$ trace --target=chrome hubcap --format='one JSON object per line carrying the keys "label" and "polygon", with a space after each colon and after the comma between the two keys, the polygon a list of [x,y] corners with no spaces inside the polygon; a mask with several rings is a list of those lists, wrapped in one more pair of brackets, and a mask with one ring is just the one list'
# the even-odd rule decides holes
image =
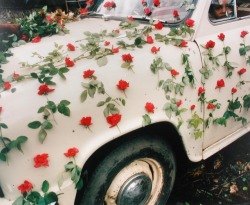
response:
{"label": "chrome hubcap", "polygon": [[122,169],[115,177],[112,182],[107,191],[104,200],[106,205],[155,205],[157,202],[161,192],[163,185],[164,180],[163,175],[163,171],[161,166],[156,160],[149,158],[142,158],[134,161],[130,164]]}
{"label": "chrome hubcap", "polygon": [[140,174],[135,175],[130,178],[125,182],[121,188],[117,198],[117,204],[120,205],[144,205],[147,201],[150,195],[152,187],[152,183],[150,178],[146,175],[144,173],[140,173]]}

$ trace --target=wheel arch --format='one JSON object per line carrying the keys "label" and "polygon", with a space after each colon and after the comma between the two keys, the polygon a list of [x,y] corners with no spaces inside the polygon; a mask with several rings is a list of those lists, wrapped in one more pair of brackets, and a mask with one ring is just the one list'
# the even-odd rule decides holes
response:
{"label": "wheel arch", "polygon": [[[119,138],[114,139],[98,148],[88,159],[85,163],[82,170],[83,170],[83,175],[84,183],[86,183],[88,179],[88,175],[90,175],[98,164],[99,163],[110,153],[118,146],[122,143],[132,138],[136,135],[140,135],[144,133],[147,133],[148,135],[152,133],[153,135],[165,140],[171,147],[173,151],[176,158],[177,168],[179,167],[178,163],[180,162],[179,158],[183,158],[187,159],[187,157],[185,149],[182,140],[182,138],[178,132],[176,127],[172,124],[168,122],[160,122],[158,123],[152,124],[132,131],[119,137]],[[75,203],[76,205],[79,203],[80,197],[85,190],[83,186],[83,189],[78,191],[76,195]]]}

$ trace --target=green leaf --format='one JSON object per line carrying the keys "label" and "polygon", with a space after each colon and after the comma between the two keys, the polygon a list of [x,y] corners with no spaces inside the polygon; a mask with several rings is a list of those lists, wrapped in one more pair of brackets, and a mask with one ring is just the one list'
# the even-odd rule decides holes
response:
{"label": "green leaf", "polygon": [[75,164],[71,161],[67,163],[64,167],[66,172],[71,171],[74,167],[75,169]]}
{"label": "green leaf", "polygon": [[47,106],[46,107],[52,111],[54,114],[57,110],[57,107],[55,103],[52,101],[47,101]]}
{"label": "green leaf", "polygon": [[2,153],[0,153],[0,160],[5,162],[6,160],[7,162],[7,158],[6,154]]}
{"label": "green leaf", "polygon": [[38,79],[38,77],[37,73],[30,73],[31,77],[37,79]]}
{"label": "green leaf", "polygon": [[39,137],[39,141],[42,145],[47,136],[47,131],[46,133],[45,129],[40,129],[38,136]]}
{"label": "green leaf", "polygon": [[43,197],[40,197],[38,200],[37,205],[46,205],[45,200]]}
{"label": "green leaf", "polygon": [[17,146],[16,144],[16,148],[20,151],[23,152],[21,148],[21,144],[26,142],[28,139],[26,136],[19,136],[16,140]]}
{"label": "green leaf", "polygon": [[87,93],[88,95],[87,90],[84,90],[81,95],[80,98],[81,102],[85,102],[85,101],[87,98]]}
{"label": "green leaf", "polygon": [[42,125],[40,121],[34,121],[28,124],[29,129],[30,128],[33,129],[37,129],[38,128]]}
{"label": "green leaf", "polygon": [[104,101],[100,101],[99,103],[98,101],[97,107],[100,107],[104,105],[106,103]]}
{"label": "green leaf", "polygon": [[102,57],[97,59],[97,65],[100,67],[107,65],[108,61],[107,57],[105,56]]}
{"label": "green leaf", "polygon": [[96,92],[96,87],[92,86],[88,89],[88,92],[89,96],[93,98]]}
{"label": "green leaf", "polygon": [[53,192],[48,192],[50,193],[45,194],[44,198],[47,205],[48,204],[55,202],[58,202],[58,196]]}
{"label": "green leaf", "polygon": [[4,123],[0,123],[0,127],[6,129],[9,127]]}
{"label": "green leaf", "polygon": [[67,105],[63,103],[59,103],[58,108],[58,112],[66,116],[70,116],[70,110],[67,106]]}
{"label": "green leaf", "polygon": [[19,196],[14,202],[12,205],[23,205],[24,200],[23,196]]}
{"label": "green leaf", "polygon": [[83,180],[81,178],[76,184],[75,188],[78,190],[82,189],[83,185]]}
{"label": "green leaf", "polygon": [[245,48],[239,48],[239,53],[241,56],[246,55],[246,51]]}
{"label": "green leaf", "polygon": [[47,193],[49,189],[49,183],[46,179],[42,184],[42,188],[40,189],[44,192],[42,193]]}
{"label": "green leaf", "polygon": [[151,124],[151,119],[149,115],[147,114],[146,114],[142,116],[143,118],[143,126],[146,126]]}
{"label": "green leaf", "polygon": [[63,100],[59,103],[62,104],[66,106],[70,105],[70,101],[66,100]]}
{"label": "green leaf", "polygon": [[47,120],[42,123],[42,128],[48,130],[48,129],[52,129],[53,128],[53,124]]}
{"label": "green leaf", "polygon": [[138,46],[142,43],[142,41],[141,37],[137,37],[134,42],[135,45]]}

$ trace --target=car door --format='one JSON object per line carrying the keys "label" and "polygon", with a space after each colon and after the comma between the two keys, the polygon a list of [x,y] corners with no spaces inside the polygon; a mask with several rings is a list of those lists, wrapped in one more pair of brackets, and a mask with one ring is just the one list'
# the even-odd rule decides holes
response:
{"label": "car door", "polygon": [[[203,63],[203,67],[200,69],[201,77],[201,81],[204,86],[205,92],[204,98],[202,100],[204,112],[204,136],[203,149],[208,149],[205,158],[211,155],[209,149],[220,143],[225,145],[228,144],[238,137],[249,128],[250,114],[249,103],[250,85],[249,81],[250,71],[250,54],[249,50],[250,40],[250,13],[245,13],[244,17],[237,17],[238,13],[241,9],[235,0],[232,0],[230,9],[234,13],[224,18],[215,20],[211,18],[209,11],[211,11],[210,2],[207,2],[207,9],[204,13],[207,17],[203,16],[205,21],[203,23],[202,22],[196,37],[196,41],[200,49]],[[220,145],[216,147],[220,150]]]}

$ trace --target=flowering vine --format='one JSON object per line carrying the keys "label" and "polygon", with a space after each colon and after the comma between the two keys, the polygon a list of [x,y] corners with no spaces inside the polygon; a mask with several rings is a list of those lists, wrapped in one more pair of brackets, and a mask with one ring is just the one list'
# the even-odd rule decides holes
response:
{"label": "flowering vine", "polygon": [[134,57],[130,55],[132,54],[129,53],[127,54],[123,54],[122,57],[123,62],[121,66],[123,68],[127,68],[128,70],[132,70],[133,72],[133,63],[132,65],[133,59]]}
{"label": "flowering vine", "polygon": [[32,183],[27,180],[25,180],[22,184],[18,186],[18,191],[19,189],[22,195],[23,196],[18,197],[13,204],[14,205],[27,205],[31,204],[38,205],[42,205],[40,204],[47,205],[52,204],[59,205],[58,201],[58,197],[56,193],[51,191],[50,193],[49,190],[50,186],[48,181],[46,180],[43,181],[40,192],[36,191],[33,191],[33,187]]}
{"label": "flowering vine", "polygon": [[[196,140],[202,137],[203,131],[203,125],[204,121],[203,118],[202,118],[195,112],[193,113],[192,114],[192,118],[187,121],[188,123],[188,128],[193,128],[193,130],[194,136]],[[191,106],[191,110],[195,109],[194,108],[194,106]]]}
{"label": "flowering vine", "polygon": [[70,174],[71,179],[75,184],[75,188],[79,190],[80,189],[83,187],[83,179],[81,178],[82,170],[76,163],[76,162],[75,158],[78,152],[79,152],[78,148],[74,147],[70,148],[64,154],[66,158],[73,159],[64,166],[65,170],[63,174],[60,177],[58,183],[58,184],[60,188],[63,184],[64,180],[64,173],[71,173]]}
{"label": "flowering vine", "polygon": [[240,35],[240,36],[242,39],[243,43],[240,44],[241,47],[239,49],[239,53],[240,55],[245,57],[246,64],[250,64],[250,57],[246,55],[248,54],[247,53],[250,49],[250,45],[246,45],[245,41],[245,37],[250,33],[247,31],[243,30]]}
{"label": "flowering vine", "polygon": [[117,88],[122,91],[123,91],[124,94],[127,98],[125,91],[129,86],[129,83],[128,82],[124,80],[120,80],[117,85]]}
{"label": "flowering vine", "polygon": [[[230,100],[228,100],[228,104],[227,109],[221,118],[216,118],[213,122],[217,124],[227,126],[227,120],[232,117],[235,121],[240,122],[244,125],[247,123],[247,119],[238,115],[236,112],[237,110],[241,111],[242,106],[241,101],[240,103],[238,96],[235,100],[234,98],[234,94],[238,91],[237,90],[236,88],[232,88],[231,92],[232,96],[232,99]],[[248,109],[250,104],[250,99],[246,94],[243,98],[244,102],[244,107]]]}
{"label": "flowering vine", "polygon": [[165,113],[170,120],[174,112],[175,116],[179,116],[178,121],[178,123],[177,128],[179,129],[183,122],[181,115],[182,113],[187,111],[187,109],[185,108],[181,108],[182,101],[179,99],[174,98],[170,99],[170,102],[165,103],[163,107],[163,109],[165,112]]}
{"label": "flowering vine", "polygon": [[224,33],[220,33],[218,36],[219,40],[221,40],[223,44],[223,52],[225,59],[225,61],[223,65],[227,70],[227,74],[226,77],[231,77],[234,69],[236,68],[231,64],[233,63],[229,62],[228,57],[229,53],[231,52],[231,48],[230,47],[225,45],[225,37]]}
{"label": "flowering vine", "polygon": [[185,22],[181,24],[180,25],[180,26],[175,28],[171,28],[169,33],[167,34],[170,36],[180,36],[185,37],[188,33],[191,36],[194,32],[193,26],[194,28],[195,23],[193,19],[187,18]]}
{"label": "flowering vine", "polygon": [[148,112],[142,116],[143,120],[142,124],[144,125],[142,126],[150,125],[152,122],[150,115],[148,114],[153,113],[154,113],[155,107],[153,103],[149,102],[147,102],[144,107],[146,108],[144,109]]}
{"label": "flowering vine", "polygon": [[71,103],[70,102],[66,100],[62,100],[57,106],[53,101],[50,101],[48,100],[46,105],[41,107],[38,109],[38,113],[42,113],[43,117],[43,121],[33,121],[28,124],[28,127],[32,129],[36,129],[40,128],[38,135],[38,140],[39,138],[40,143],[43,143],[47,136],[47,130],[49,130],[53,128],[53,123],[51,122],[56,122],[54,118],[54,115],[57,111],[62,114],[66,116],[70,116],[70,110],[67,106]]}
{"label": "flowering vine", "polygon": [[[8,154],[11,150],[16,149],[20,151],[20,152],[24,152],[22,150],[22,144],[26,142],[29,139],[25,136],[20,136],[15,139],[16,140],[11,140],[10,138],[6,137],[3,136],[3,129],[8,129],[8,126],[4,123],[0,122],[0,144],[2,149],[0,151],[0,161],[8,162]],[[1,115],[1,111],[0,113]],[[2,111],[2,108],[1,109]]]}

